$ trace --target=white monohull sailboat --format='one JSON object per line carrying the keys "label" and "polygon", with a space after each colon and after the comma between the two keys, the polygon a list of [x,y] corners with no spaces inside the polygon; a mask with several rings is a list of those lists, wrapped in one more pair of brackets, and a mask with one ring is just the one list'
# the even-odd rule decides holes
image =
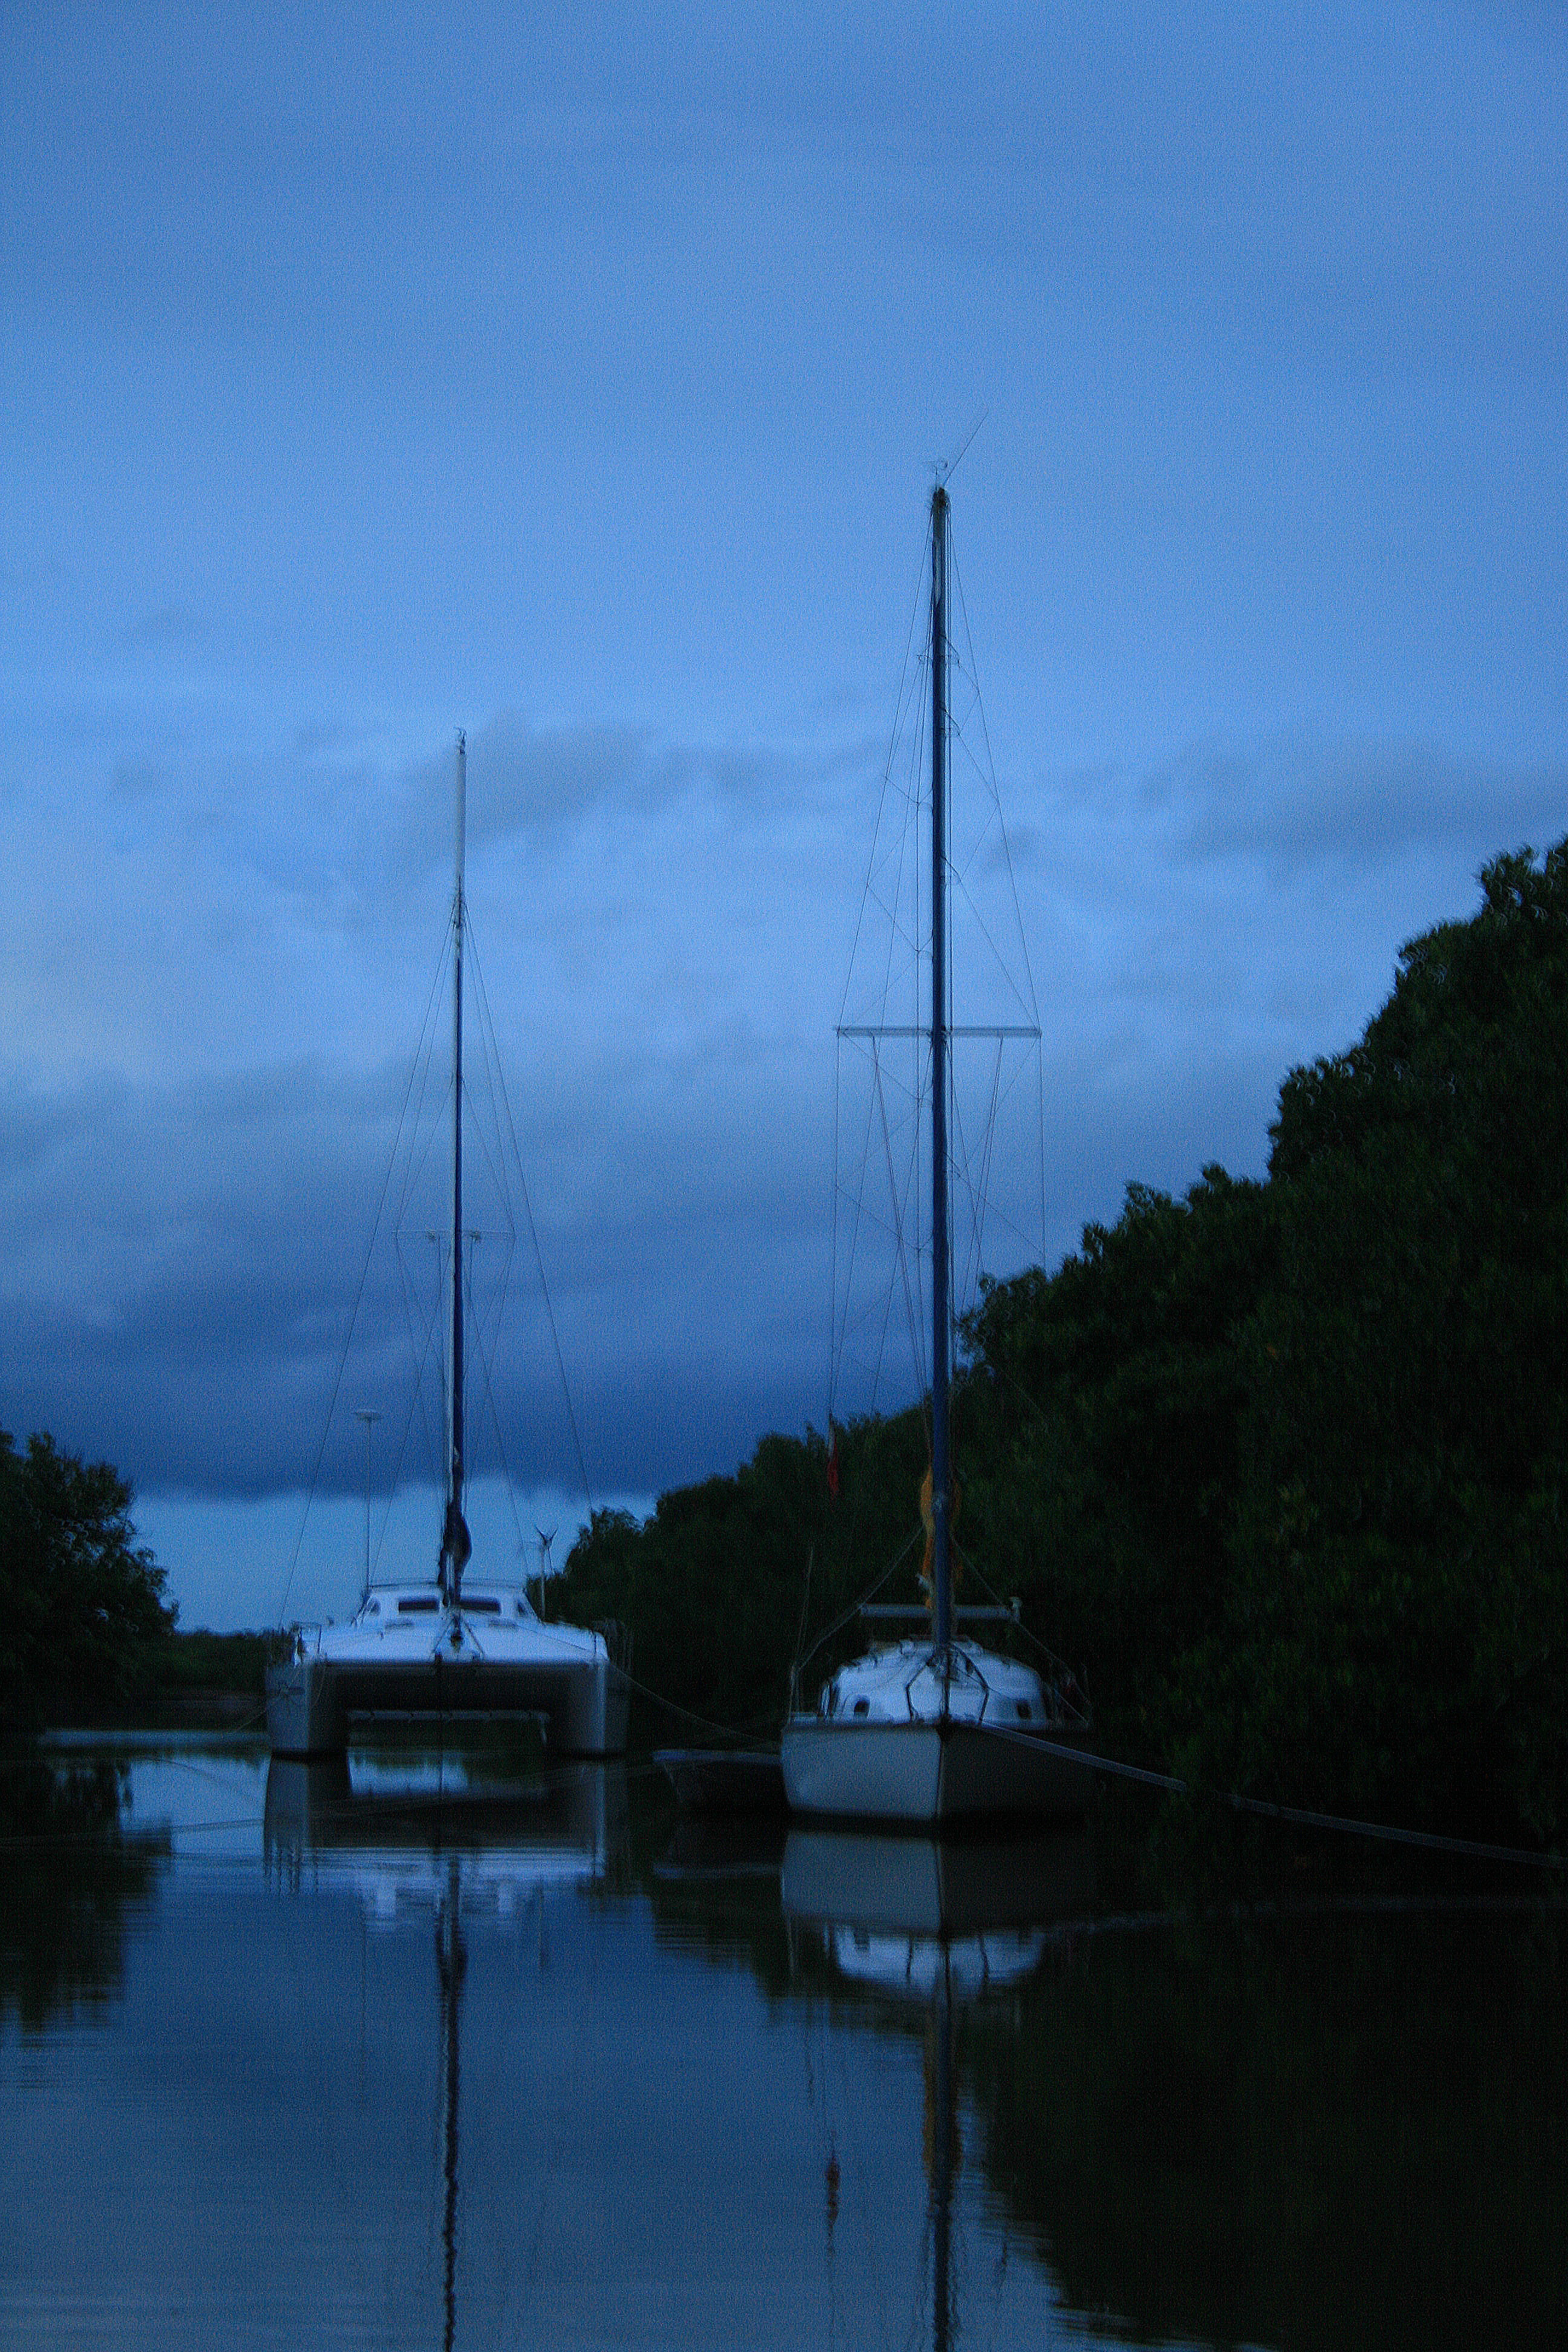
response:
{"label": "white monohull sailboat", "polygon": [[[950,1036],[945,892],[948,860],[947,569],[948,494],[940,483],[931,498],[931,1343],[930,1522],[932,1602],[930,1635],[879,1647],[840,1668],[823,1689],[816,1714],[792,1714],[783,1729],[780,1759],[792,1812],[927,1825],[1005,1816],[1081,1812],[1091,1787],[1090,1733],[1086,1716],[1060,1681],[1047,1681],[1030,1666],[956,1634],[953,1603],[949,1403],[951,1346],[947,1107]],[[1006,1616],[999,1610],[959,1612],[963,1619]]]}
{"label": "white monohull sailboat", "polygon": [[344,1625],[295,1629],[287,1656],[268,1669],[267,1728],[274,1755],[301,1759],[342,1753],[352,1716],[456,1717],[510,1714],[540,1717],[550,1757],[603,1757],[625,1752],[630,1689],[602,1633],[541,1620],[521,1591],[470,1573],[471,1543],[465,1517],[464,1308],[462,1278],[463,983],[466,749],[459,734],[456,755],[455,885],[452,908],[453,979],[450,1295],[451,1375],[447,1393],[445,1503],[437,1577],[368,1585],[356,1615]]}

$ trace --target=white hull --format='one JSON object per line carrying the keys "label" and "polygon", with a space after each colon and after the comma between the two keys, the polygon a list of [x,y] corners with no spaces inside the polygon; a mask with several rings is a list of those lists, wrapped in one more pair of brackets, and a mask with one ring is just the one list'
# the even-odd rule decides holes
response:
{"label": "white hull", "polygon": [[784,1727],[780,1754],[791,1811],[810,1815],[925,1826],[1002,1817],[1061,1818],[1083,1813],[1092,1787],[1093,1758],[1088,1733],[1063,1726],[1047,1738],[973,1723],[845,1721],[795,1717]]}
{"label": "white hull", "polygon": [[[511,1714],[542,1717],[547,1756],[595,1758],[625,1754],[630,1687],[598,1643],[597,1654],[502,1659],[467,1654],[384,1659],[307,1651],[268,1669],[267,1678],[268,1734],[275,1756],[310,1759],[343,1753],[352,1716],[462,1716]],[[595,1638],[578,1633],[579,1643]]]}

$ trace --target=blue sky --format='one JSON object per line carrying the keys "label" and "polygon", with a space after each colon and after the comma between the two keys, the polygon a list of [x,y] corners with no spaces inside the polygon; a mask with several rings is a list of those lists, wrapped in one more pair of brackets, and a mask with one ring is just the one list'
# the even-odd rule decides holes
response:
{"label": "blue sky", "polygon": [[[919,575],[931,469],[985,418],[952,482],[955,541],[1042,1028],[1048,1257],[1138,1180],[1181,1187],[1209,1160],[1258,1172],[1284,1070],[1358,1034],[1411,933],[1469,907],[1487,856],[1564,834],[1565,29],[1547,7],[957,10],[616,10],[527,24],[507,10],[6,9],[0,28],[0,1419],[121,1464],[190,1623],[275,1616],[446,914],[450,740],[468,728],[473,914],[595,1496],[634,1497],[737,1462],[764,1428],[822,1424],[827,1384],[836,1023]],[[529,1527],[577,1485],[538,1305],[519,1295],[521,1360],[497,1407]],[[289,1605],[342,1608],[363,1539],[361,1402],[342,1396]],[[387,1301],[348,1382],[393,1375]]]}

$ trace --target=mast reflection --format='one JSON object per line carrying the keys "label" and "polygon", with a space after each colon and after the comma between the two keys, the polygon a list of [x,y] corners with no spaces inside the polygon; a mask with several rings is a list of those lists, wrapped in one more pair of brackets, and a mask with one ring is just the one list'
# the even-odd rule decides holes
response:
{"label": "mast reflection", "polygon": [[444,2352],[451,2352],[455,2341],[458,2177],[458,2117],[459,2078],[459,1998],[467,1969],[467,1951],[461,1927],[460,1859],[455,1853],[448,1857],[447,1894],[437,1911],[436,1925],[436,1959],[440,1990],[445,2061],[443,2128]]}
{"label": "mast reflection", "polygon": [[[957,2329],[951,2242],[954,2185],[963,2160],[957,2113],[959,2017],[969,2006],[1017,1987],[1037,1972],[1062,1922],[1083,1916],[1093,1895],[1092,1851],[1082,1832],[1035,1840],[950,1843],[916,1837],[791,1827],[784,1847],[780,1888],[795,1969],[826,1968],[829,1979],[905,2010],[925,2007],[923,2156],[932,2258],[932,2343],[936,2352],[949,2352]],[[837,2210],[837,2166],[834,2158],[828,2206]]]}
{"label": "mast reflection", "polygon": [[268,1875],[285,1893],[340,1877],[356,1894],[371,1927],[384,1927],[426,1910],[432,1916],[441,2051],[441,2180],[444,2352],[452,2352],[457,2334],[462,1998],[469,1963],[465,1918],[488,1916],[507,1921],[538,1900],[542,1956],[543,1897],[551,1888],[602,1880],[625,1869],[629,1847],[626,1773],[622,1764],[576,1763],[520,1779],[495,1775],[482,1758],[370,1750],[310,1763],[272,1759],[267,1786],[264,1834]]}

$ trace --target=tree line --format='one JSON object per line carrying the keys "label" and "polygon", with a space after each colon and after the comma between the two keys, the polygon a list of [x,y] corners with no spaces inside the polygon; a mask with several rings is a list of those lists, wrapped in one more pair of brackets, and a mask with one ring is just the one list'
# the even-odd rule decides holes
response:
{"label": "tree line", "polygon": [[[952,1439],[973,1598],[1020,1596],[1025,1622],[1085,1676],[1107,1751],[1214,1786],[1333,1811],[1381,1811],[1418,1826],[1553,1841],[1568,1829],[1568,1602],[1563,1510],[1568,1458],[1568,841],[1489,863],[1474,918],[1440,924],[1402,949],[1393,992],[1352,1047],[1290,1072],[1280,1088],[1266,1179],[1242,1181],[1209,1166],[1179,1199],[1133,1183],[1114,1225],[1091,1224],[1060,1267],[989,1283],[962,1331]],[[768,1436],[738,1473],[665,1495],[646,1524],[599,1512],[569,1558],[562,1592],[568,1615],[616,1618],[632,1630],[637,1678],[699,1716],[735,1726],[777,1723],[795,1660],[892,1562],[886,1598],[914,1596],[926,1423],[917,1410],[799,1438]],[[857,1636],[847,1628],[806,1667],[804,1697]]]}
{"label": "tree line", "polygon": [[[1179,1198],[1133,1183],[1114,1225],[1091,1224],[1060,1266],[988,1283],[963,1328],[952,1402],[963,1599],[1020,1598],[1024,1624],[1078,1672],[1091,1696],[1105,1751],[1220,1789],[1451,1830],[1557,1841],[1568,1831],[1568,1601],[1563,1506],[1568,1458],[1568,844],[1494,859],[1472,919],[1441,924],[1402,949],[1393,992],[1352,1047],[1289,1072],[1280,1089],[1266,1179],[1243,1181],[1213,1165]],[[922,1407],[797,1437],[768,1435],[737,1473],[664,1494],[647,1522],[595,1512],[552,1591],[551,1612],[627,1628],[637,1678],[668,1704],[641,1718],[650,1738],[704,1738],[704,1724],[765,1733],[863,1638],[852,1605],[879,1579],[886,1601],[916,1598],[927,1418]],[[194,1651],[180,1671],[163,1571],[135,1538],[130,1487],[113,1469],[0,1433],[0,1722],[11,1729],[127,1706],[169,1683],[235,1667]],[[260,1636],[244,1675],[260,1685]]]}
{"label": "tree line", "polygon": [[57,1446],[50,1434],[36,1432],[20,1449],[10,1433],[0,1430],[0,1744],[25,1741],[44,1726],[121,1722],[219,1692],[247,1694],[260,1708],[269,1635],[176,1631],[177,1608],[165,1599],[166,1572],[137,1537],[131,1485],[108,1463],[91,1464]]}
{"label": "tree line", "polygon": [[58,1448],[48,1433],[36,1433],[20,1450],[10,1433],[0,1430],[0,1733],[23,1737],[41,1725],[135,1706],[153,1690],[173,1632],[175,1612],[163,1598],[167,1575],[135,1536],[132,1487],[108,1463],[90,1465]]}

